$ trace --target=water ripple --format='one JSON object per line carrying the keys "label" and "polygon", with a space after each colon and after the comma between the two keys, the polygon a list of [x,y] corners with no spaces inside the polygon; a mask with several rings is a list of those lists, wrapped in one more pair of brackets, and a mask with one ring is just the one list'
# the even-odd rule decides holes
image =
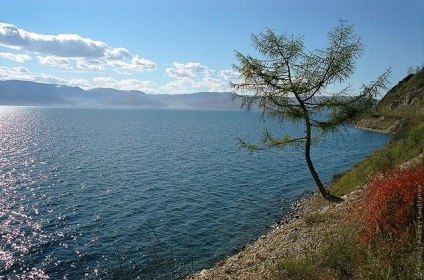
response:
{"label": "water ripple", "polygon": [[[241,112],[221,111],[160,111],[114,110],[20,107],[0,107],[0,278],[27,279],[65,278],[70,279],[99,276],[103,271],[115,266],[121,256],[129,256],[132,262],[142,266],[147,263],[153,233],[165,244],[171,248],[174,256],[183,262],[194,260],[193,267],[197,269],[206,267],[263,233],[270,224],[285,213],[279,209],[306,191],[314,189],[313,183],[305,170],[301,152],[289,149],[283,154],[273,151],[250,155],[237,147],[236,136],[253,140],[263,131],[257,114],[247,115]],[[389,137],[351,129],[348,140],[342,141],[333,136],[316,150],[317,167],[324,179],[328,181],[334,173],[341,171],[387,141]]]}

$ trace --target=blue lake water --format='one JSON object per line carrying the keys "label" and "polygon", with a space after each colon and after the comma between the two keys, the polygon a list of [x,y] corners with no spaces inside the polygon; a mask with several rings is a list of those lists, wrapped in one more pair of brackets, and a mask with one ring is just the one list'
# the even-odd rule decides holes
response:
{"label": "blue lake water", "polygon": [[[77,279],[95,277],[116,267],[123,259],[128,266],[136,265],[142,268],[150,262],[158,241],[179,264],[195,270],[209,267],[265,232],[287,212],[290,202],[316,189],[306,167],[301,149],[272,150],[250,154],[238,146],[237,137],[257,142],[264,127],[259,113],[236,111],[135,110],[31,107],[0,107],[0,278],[21,278],[32,275],[47,276],[54,279]],[[324,141],[313,147],[312,156],[320,175],[325,183],[329,183],[333,175],[347,169],[387,142],[390,136],[350,128],[343,134],[329,135]],[[267,125],[274,131],[281,129],[295,133],[303,128],[287,124],[282,128],[276,123],[267,120]]]}

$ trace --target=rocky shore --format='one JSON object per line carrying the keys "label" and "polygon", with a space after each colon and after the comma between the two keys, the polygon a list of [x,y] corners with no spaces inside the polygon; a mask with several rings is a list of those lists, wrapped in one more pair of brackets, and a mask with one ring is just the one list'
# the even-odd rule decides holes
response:
{"label": "rocky shore", "polygon": [[392,118],[385,116],[371,116],[363,118],[362,119],[354,123],[354,127],[361,129],[379,133],[390,134],[395,134],[396,130],[398,129],[401,122],[400,120],[396,118]]}
{"label": "rocky shore", "polygon": [[259,279],[270,279],[270,267],[275,267],[275,264],[282,258],[289,258],[294,259],[303,257],[312,250],[317,250],[321,245],[326,232],[337,226],[346,213],[347,206],[352,199],[352,196],[345,196],[343,204],[333,204],[323,201],[319,194],[315,194],[295,202],[292,206],[290,213],[285,216],[281,223],[275,226],[272,231],[252,243],[247,245],[241,252],[220,262],[214,267],[210,269],[205,269],[187,278],[192,280],[195,279],[199,280],[212,279],[244,279],[248,280]]}

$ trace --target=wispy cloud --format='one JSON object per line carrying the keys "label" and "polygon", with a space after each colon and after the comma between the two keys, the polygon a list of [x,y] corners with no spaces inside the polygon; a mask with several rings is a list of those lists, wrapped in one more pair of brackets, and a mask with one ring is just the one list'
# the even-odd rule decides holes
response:
{"label": "wispy cloud", "polygon": [[118,80],[108,77],[97,77],[93,79],[96,85],[96,87],[100,87],[113,88],[124,90],[138,90],[147,93],[158,93],[155,89],[157,85],[154,82],[150,81],[144,81],[136,79],[128,79]]}
{"label": "wispy cloud", "polygon": [[220,75],[226,80],[238,80],[240,77],[240,73],[233,70],[222,70],[221,72],[220,70]]}
{"label": "wispy cloud", "polygon": [[40,64],[48,66],[55,66],[63,68],[72,69],[69,59],[63,57],[49,56],[41,57],[43,56],[37,56],[38,60],[40,63]]}
{"label": "wispy cloud", "polygon": [[174,67],[167,68],[166,71],[169,77],[176,78],[187,78],[194,79],[198,77],[199,75],[206,76],[210,76],[215,71],[208,67],[203,65],[199,63],[195,63],[191,62],[184,64],[176,62],[174,62],[173,65]]}
{"label": "wispy cloud", "polygon": [[3,80],[12,80],[16,79],[25,80],[33,80],[30,75],[30,71],[26,68],[21,66],[17,67],[8,67],[0,66],[0,79]]}
{"label": "wispy cloud", "polygon": [[1,52],[0,55],[0,57],[2,57],[10,60],[13,61],[21,63],[25,63],[24,62],[32,59],[32,57],[27,54],[15,54],[11,53]]}
{"label": "wispy cloud", "polygon": [[77,59],[76,66],[77,64],[77,68],[86,70],[90,70],[105,71],[106,69],[106,68],[103,62],[99,60],[78,59]]}
{"label": "wispy cloud", "polygon": [[154,62],[147,60],[143,58],[139,58],[136,54],[129,62],[121,60],[112,60],[107,63],[117,69],[124,70],[128,70],[142,72],[155,70],[157,66]]}

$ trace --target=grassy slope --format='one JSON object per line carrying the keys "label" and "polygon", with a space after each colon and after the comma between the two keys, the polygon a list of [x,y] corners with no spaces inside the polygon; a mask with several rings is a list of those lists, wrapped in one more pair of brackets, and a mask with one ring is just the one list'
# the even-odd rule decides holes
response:
{"label": "grassy slope", "polygon": [[331,188],[334,193],[338,195],[343,195],[354,190],[365,183],[367,178],[377,172],[381,172],[389,168],[393,169],[423,153],[424,147],[424,69],[414,75],[409,75],[397,85],[390,90],[377,105],[374,111],[357,122],[359,127],[368,128],[381,131],[390,132],[394,134],[393,140],[387,145],[381,149],[375,152],[363,161],[357,164],[349,171],[339,176],[340,178],[334,182]]}
{"label": "grassy slope", "polygon": [[331,187],[332,193],[341,196],[353,191],[365,184],[368,177],[376,173],[380,173],[387,169],[394,169],[423,153],[424,149],[424,122],[421,122],[413,127],[404,134],[395,136],[395,139],[391,141],[388,145],[375,152],[364,160],[358,163],[351,169],[345,173],[337,176]]}

